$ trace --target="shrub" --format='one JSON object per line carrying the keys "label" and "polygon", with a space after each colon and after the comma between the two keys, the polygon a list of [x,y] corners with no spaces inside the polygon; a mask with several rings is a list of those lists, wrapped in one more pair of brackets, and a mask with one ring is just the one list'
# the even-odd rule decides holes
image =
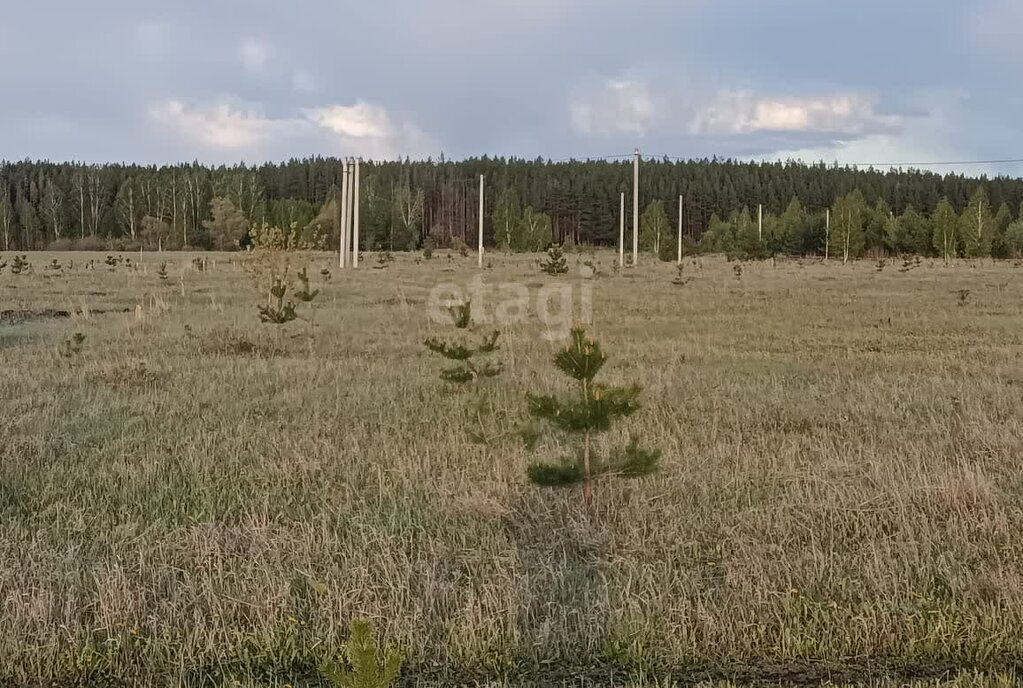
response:
{"label": "shrub", "polygon": [[99,237],[93,236],[87,236],[76,240],[73,244],[72,249],[78,251],[103,251],[107,249],[107,245],[105,241]]}
{"label": "shrub", "polygon": [[46,250],[53,251],[59,251],[64,252],[72,250],[73,244],[72,240],[68,238],[59,238],[49,243]]}

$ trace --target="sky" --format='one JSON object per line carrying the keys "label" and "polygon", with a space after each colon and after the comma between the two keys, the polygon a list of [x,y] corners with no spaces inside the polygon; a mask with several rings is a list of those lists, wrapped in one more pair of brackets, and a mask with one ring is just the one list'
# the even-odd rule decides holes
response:
{"label": "sky", "polygon": [[[1023,0],[295,0],[178,0],[174,3],[119,0],[20,2],[1,0],[0,56],[7,67],[0,85],[0,158],[156,163],[197,160],[209,163],[257,162],[315,155],[353,155],[378,159],[497,155],[557,159],[629,154],[638,147],[644,155],[869,163],[915,163],[1023,158]],[[933,169],[1022,176],[1023,164],[937,166]]]}

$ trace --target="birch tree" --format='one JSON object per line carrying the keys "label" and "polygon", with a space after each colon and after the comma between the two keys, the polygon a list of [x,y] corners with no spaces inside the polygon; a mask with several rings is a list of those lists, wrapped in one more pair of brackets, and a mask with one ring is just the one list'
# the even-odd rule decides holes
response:
{"label": "birch tree", "polygon": [[848,263],[849,259],[857,256],[862,252],[865,245],[865,236],[864,227],[866,204],[862,193],[858,189],[837,200],[832,210],[832,238],[842,250],[843,263]]}
{"label": "birch tree", "polygon": [[136,184],[134,178],[128,178],[121,184],[115,203],[122,226],[133,241],[136,237],[138,225],[140,218],[141,205],[135,194]]}
{"label": "birch tree", "polygon": [[54,240],[59,240],[62,235],[62,215],[63,193],[59,186],[49,179],[48,179],[45,184],[41,203],[45,217],[49,224],[54,236]]}
{"label": "birch tree", "polygon": [[[424,195],[421,189],[412,190],[410,186],[400,186],[394,193],[394,206],[395,214],[402,235],[399,244],[403,248],[413,249],[417,243],[420,227],[423,219],[424,203]],[[395,237],[392,230],[389,249],[394,250]]]}
{"label": "birch tree", "polygon": [[495,207],[493,218],[495,230],[498,238],[499,247],[507,251],[520,250],[522,243],[520,237],[522,215],[517,192],[512,187],[506,187],[499,196]]}
{"label": "birch tree", "polygon": [[15,211],[9,197],[6,192],[6,185],[2,185],[3,190],[0,194],[0,230],[2,230],[5,251],[11,250],[11,235],[13,227]]}
{"label": "birch tree", "polygon": [[89,201],[88,208],[88,215],[90,235],[95,236],[99,235],[99,226],[104,203],[104,199],[101,174],[101,167],[94,165],[88,168],[88,172],[86,176],[86,183]]}
{"label": "birch tree", "polygon": [[523,250],[531,252],[541,251],[551,244],[553,239],[551,218],[547,214],[535,211],[532,206],[527,206],[522,217]]}
{"label": "birch tree", "polygon": [[990,255],[994,229],[994,219],[992,215],[991,205],[983,187],[979,187],[973,195],[969,204],[960,218],[961,232],[960,236],[964,255],[968,257],[977,257]]}
{"label": "birch tree", "polygon": [[668,227],[668,219],[663,204],[659,201],[654,201],[647,206],[640,218],[640,229],[639,238],[641,249],[660,254],[661,245],[667,235]]}
{"label": "birch tree", "polygon": [[956,233],[959,220],[954,209],[946,198],[943,198],[936,207],[932,216],[934,232],[933,237],[933,245],[946,264],[956,255]]}

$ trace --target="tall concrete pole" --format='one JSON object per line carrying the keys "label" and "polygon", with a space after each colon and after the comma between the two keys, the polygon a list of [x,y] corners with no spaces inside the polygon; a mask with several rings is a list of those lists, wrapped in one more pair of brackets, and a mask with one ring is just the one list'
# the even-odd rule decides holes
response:
{"label": "tall concrete pole", "polygon": [[484,247],[483,243],[484,209],[484,175],[480,174],[479,201],[479,215],[478,238],[478,267],[483,268],[483,259]]}
{"label": "tall concrete pole", "polygon": [[354,221],[352,255],[352,267],[357,269],[359,260],[359,244],[360,222],[360,159],[355,159],[354,186],[354,201],[353,205]]}
{"label": "tall concrete pole", "polygon": [[349,167],[347,201],[348,205],[347,212],[346,237],[346,258],[348,265],[352,265],[352,242],[354,186],[355,171],[354,158],[349,158]]}
{"label": "tall concrete pole", "polygon": [[638,147],[634,152],[633,209],[633,266],[638,265],[638,242],[639,220],[639,175],[640,153]]}
{"label": "tall concrete pole", "polygon": [[620,223],[619,240],[618,244],[619,248],[619,269],[624,268],[624,255],[625,251],[624,240],[625,216],[625,194],[623,191],[620,196]]}
{"label": "tall concrete pole", "polygon": [[830,207],[826,211],[826,225],[825,248],[825,260],[828,260],[829,256],[830,240]]}
{"label": "tall concrete pole", "polygon": [[678,221],[678,236],[677,259],[677,264],[682,265],[682,208],[683,198],[680,194],[679,198]]}
{"label": "tall concrete pole", "polygon": [[339,268],[347,268],[347,233],[348,221],[347,217],[348,209],[348,183],[349,171],[348,162],[346,159],[343,164],[343,169],[341,178],[340,197],[339,256]]}

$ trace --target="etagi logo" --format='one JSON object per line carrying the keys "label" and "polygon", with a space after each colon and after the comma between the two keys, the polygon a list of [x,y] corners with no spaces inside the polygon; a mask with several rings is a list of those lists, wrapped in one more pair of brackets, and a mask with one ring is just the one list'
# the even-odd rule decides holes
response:
{"label": "etagi logo", "polygon": [[525,324],[534,316],[544,327],[540,337],[549,341],[558,341],[567,337],[573,324],[577,322],[586,325],[592,324],[592,282],[586,279],[586,271],[581,271],[578,279],[565,278],[561,281],[554,281],[541,285],[528,285],[519,281],[488,285],[480,274],[469,280],[464,287],[454,283],[441,283],[431,289],[427,304],[429,319],[436,324],[450,324],[449,308],[469,300],[472,305],[472,316],[475,323],[508,326]]}

